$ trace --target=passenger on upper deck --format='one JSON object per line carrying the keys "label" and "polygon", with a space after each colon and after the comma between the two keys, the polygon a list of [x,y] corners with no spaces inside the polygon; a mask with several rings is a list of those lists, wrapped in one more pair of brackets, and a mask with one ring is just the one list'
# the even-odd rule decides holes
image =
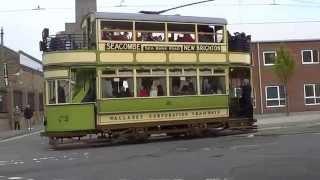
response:
{"label": "passenger on upper deck", "polygon": [[192,38],[190,34],[184,34],[182,40],[182,42],[195,42],[195,39]]}

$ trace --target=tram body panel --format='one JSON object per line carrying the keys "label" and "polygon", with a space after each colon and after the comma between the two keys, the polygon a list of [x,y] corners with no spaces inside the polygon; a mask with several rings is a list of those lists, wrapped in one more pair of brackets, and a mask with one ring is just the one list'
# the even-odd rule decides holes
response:
{"label": "tram body panel", "polygon": [[99,115],[97,125],[133,124],[136,123],[164,122],[181,121],[191,120],[195,121],[201,119],[210,119],[215,122],[215,118],[228,117],[228,95],[218,95],[216,96],[173,97],[133,99],[112,99],[100,101],[98,103],[98,110]]}
{"label": "tram body panel", "polygon": [[94,104],[70,104],[66,105],[55,105],[47,106],[45,111],[46,115],[46,132],[60,132],[81,131],[92,130],[96,128],[95,115]]}

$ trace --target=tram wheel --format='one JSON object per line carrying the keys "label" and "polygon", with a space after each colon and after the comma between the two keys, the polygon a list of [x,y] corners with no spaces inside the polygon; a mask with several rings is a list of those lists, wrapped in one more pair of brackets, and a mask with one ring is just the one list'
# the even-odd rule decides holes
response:
{"label": "tram wheel", "polygon": [[59,143],[59,139],[55,137],[50,137],[49,140],[49,145],[50,145],[55,148],[57,147]]}

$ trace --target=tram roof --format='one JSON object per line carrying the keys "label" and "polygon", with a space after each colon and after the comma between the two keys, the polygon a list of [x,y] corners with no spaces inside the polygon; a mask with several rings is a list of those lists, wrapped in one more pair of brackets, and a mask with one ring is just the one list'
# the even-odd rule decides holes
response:
{"label": "tram roof", "polygon": [[121,13],[101,12],[94,12],[96,13],[92,13],[95,18],[99,19],[120,20],[124,20],[145,21],[151,21],[168,22],[185,23],[189,23],[208,24],[227,24],[227,20],[223,18],[202,17],[189,16],[171,15],[160,15],[148,14],[128,13]]}

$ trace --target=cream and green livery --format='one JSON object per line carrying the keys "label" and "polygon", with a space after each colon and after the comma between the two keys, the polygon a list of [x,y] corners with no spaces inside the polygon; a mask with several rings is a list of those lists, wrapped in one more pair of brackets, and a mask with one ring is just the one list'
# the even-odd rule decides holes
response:
{"label": "cream and green livery", "polygon": [[98,134],[102,137],[112,138],[121,135],[129,137],[145,138],[152,134],[163,133],[170,135],[200,135],[210,128],[218,128],[247,127],[253,125],[250,83],[251,75],[249,45],[250,38],[243,34],[229,35],[226,28],[227,23],[225,19],[171,15],[155,15],[99,12],[87,15],[82,22],[82,28],[83,34],[58,34],[54,36],[49,36],[49,29],[44,30],[41,45],[43,52],[43,61],[45,68],[45,131],[43,135],[50,137],[52,141],[60,138],[81,137],[90,134]]}

